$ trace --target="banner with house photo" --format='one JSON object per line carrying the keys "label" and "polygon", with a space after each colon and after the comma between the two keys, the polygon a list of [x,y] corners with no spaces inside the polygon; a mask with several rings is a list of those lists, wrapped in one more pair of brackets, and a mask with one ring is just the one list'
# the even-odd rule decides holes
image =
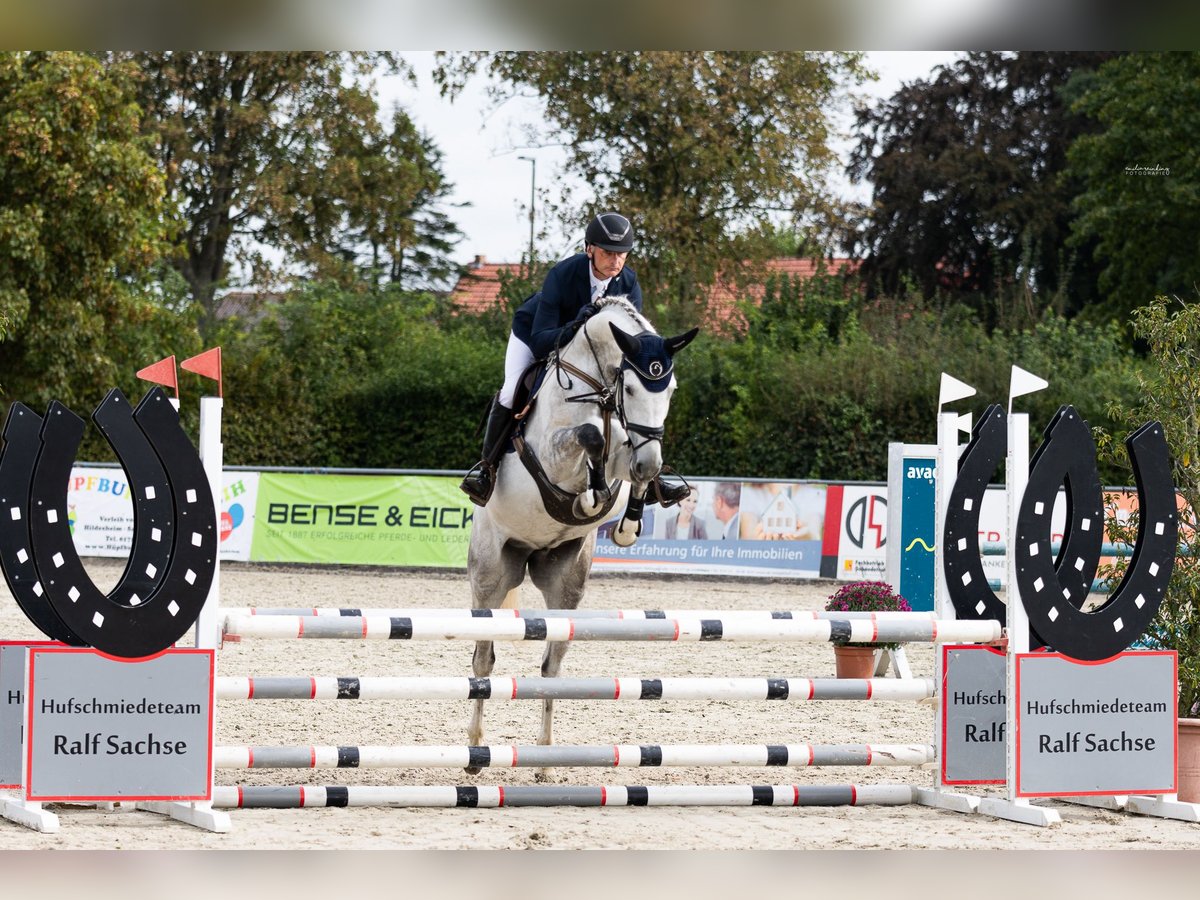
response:
{"label": "banner with house photo", "polygon": [[615,516],[601,526],[595,553],[595,571],[643,571],[771,577],[816,578],[820,575],[826,508],[826,486],[795,482],[725,481],[699,480],[692,482],[693,494],[678,506],[665,510],[656,505],[646,505],[642,536],[631,548],[618,547],[609,536],[620,516]]}

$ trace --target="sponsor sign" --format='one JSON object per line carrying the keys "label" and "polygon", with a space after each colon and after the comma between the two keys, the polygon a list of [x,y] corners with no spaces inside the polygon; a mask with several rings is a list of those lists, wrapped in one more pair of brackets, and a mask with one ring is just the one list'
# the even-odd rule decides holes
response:
{"label": "sponsor sign", "polygon": [[24,694],[26,678],[26,648],[60,646],[56,642],[46,641],[30,642],[0,641],[0,789],[13,789],[21,787],[24,716]]}
{"label": "sponsor sign", "polygon": [[1022,797],[1174,793],[1176,789],[1176,715],[1177,659],[1175,651],[1129,651],[1099,663],[1083,663],[1053,652],[1016,655],[1016,795]]}
{"label": "sponsor sign", "polygon": [[[134,514],[127,477],[121,467],[73,467],[68,487],[68,518],[74,544],[80,557],[127,557],[131,551],[134,529]],[[251,536],[254,530],[255,500],[259,473],[226,471],[223,475],[222,495],[218,499],[220,536],[219,551],[221,560],[246,561],[250,559]]]}
{"label": "sponsor sign", "polygon": [[842,580],[886,580],[885,560],[888,531],[888,510],[886,490],[879,486],[846,485],[842,489],[842,505],[840,516],[839,556],[836,577]]}
{"label": "sponsor sign", "polygon": [[936,447],[928,445],[909,445],[894,443],[889,445],[889,496],[893,501],[888,508],[891,542],[885,551],[887,580],[909,603],[913,610],[925,611],[934,610],[935,492]]}
{"label": "sponsor sign", "polygon": [[594,556],[596,571],[685,571],[691,574],[708,574],[808,578],[820,577],[823,539],[826,527],[826,485],[795,482],[743,482],[697,481],[692,484],[693,494],[677,507],[666,509],[648,504],[643,513],[642,536],[632,547],[619,547],[611,541],[611,532],[618,522],[623,510],[601,525]]}
{"label": "sponsor sign", "polygon": [[30,647],[25,697],[27,701],[26,718],[25,799],[32,801],[211,800],[214,650],[174,649],[144,661],[121,661],[92,650]]}
{"label": "sponsor sign", "polygon": [[465,568],[470,529],[476,509],[458,488],[458,478],[426,476],[375,476],[260,473],[258,484],[256,518],[250,556],[253,561],[451,567]]}
{"label": "sponsor sign", "polygon": [[256,508],[259,472],[224,471],[221,496],[217,498],[219,538],[219,554],[222,561],[250,561],[252,537],[255,530]]}
{"label": "sponsor sign", "polygon": [[111,557],[124,557],[129,555],[133,538],[133,508],[130,485],[124,471],[120,468],[74,467],[72,471],[67,493],[68,521],[74,543],[80,556]]}
{"label": "sponsor sign", "polygon": [[1002,784],[1006,781],[1006,659],[1003,651],[978,645],[942,645],[941,748],[942,783],[952,785]]}

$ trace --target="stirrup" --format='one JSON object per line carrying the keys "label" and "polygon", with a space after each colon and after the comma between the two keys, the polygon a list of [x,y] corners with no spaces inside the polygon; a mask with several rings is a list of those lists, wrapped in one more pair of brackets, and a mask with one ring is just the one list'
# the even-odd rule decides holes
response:
{"label": "stirrup", "polygon": [[[664,509],[677,504],[690,495],[692,488],[685,478],[672,468],[665,465],[650,485],[657,503]],[[665,473],[679,478],[682,483],[677,485],[666,482],[662,479]]]}
{"label": "stirrup", "polygon": [[495,487],[495,469],[489,461],[485,459],[475,464],[468,472],[459,485],[460,489],[468,496],[475,505],[485,508]]}

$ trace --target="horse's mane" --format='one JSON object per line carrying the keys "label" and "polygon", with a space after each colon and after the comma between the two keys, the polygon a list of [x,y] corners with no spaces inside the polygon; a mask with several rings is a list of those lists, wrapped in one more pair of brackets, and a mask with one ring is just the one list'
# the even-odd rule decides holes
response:
{"label": "horse's mane", "polygon": [[605,296],[596,301],[596,305],[601,312],[607,309],[620,310],[627,314],[642,330],[657,334],[653,326],[633,305],[625,295]]}

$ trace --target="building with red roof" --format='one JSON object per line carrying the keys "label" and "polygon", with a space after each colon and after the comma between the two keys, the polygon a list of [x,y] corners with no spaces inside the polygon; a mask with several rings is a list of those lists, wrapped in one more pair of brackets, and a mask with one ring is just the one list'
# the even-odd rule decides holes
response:
{"label": "building with red roof", "polygon": [[[482,313],[500,304],[501,273],[521,274],[522,263],[489,263],[485,256],[477,255],[460,277],[450,294],[451,303],[466,312]],[[767,276],[785,276],[802,282],[819,274],[833,276],[852,276],[861,268],[861,260],[839,257],[823,259],[788,257],[769,259],[765,264]],[[712,288],[707,304],[710,315],[715,321],[726,322],[732,317],[739,299],[750,299],[760,302],[765,290],[765,283],[748,284],[741,292],[731,282],[720,281]]]}

